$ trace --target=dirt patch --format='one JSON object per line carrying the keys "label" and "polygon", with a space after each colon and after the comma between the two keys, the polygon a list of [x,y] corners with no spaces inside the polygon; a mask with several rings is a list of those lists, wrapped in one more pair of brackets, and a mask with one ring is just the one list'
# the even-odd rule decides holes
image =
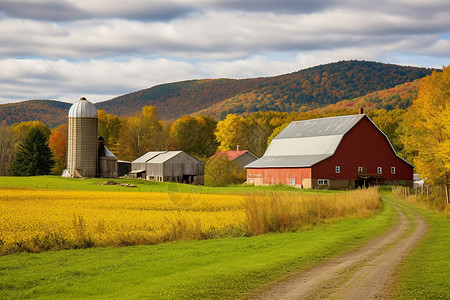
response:
{"label": "dirt patch", "polygon": [[392,203],[398,214],[398,221],[394,227],[382,235],[372,240],[367,244],[349,253],[314,267],[291,276],[287,279],[270,286],[260,294],[252,297],[254,299],[318,299],[322,298],[345,299],[387,299],[391,297],[393,284],[395,280],[395,269],[406,257],[409,253],[422,239],[428,230],[428,226],[422,216],[407,208],[403,208],[411,211],[412,217],[408,219],[404,212],[400,209],[398,204]]}

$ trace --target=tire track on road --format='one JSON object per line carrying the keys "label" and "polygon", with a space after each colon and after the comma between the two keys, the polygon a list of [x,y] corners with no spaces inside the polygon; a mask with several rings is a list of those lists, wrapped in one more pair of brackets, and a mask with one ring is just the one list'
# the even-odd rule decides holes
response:
{"label": "tire track on road", "polygon": [[[390,297],[392,290],[392,285],[395,280],[394,270],[406,257],[409,253],[423,238],[428,230],[428,226],[423,217],[414,211],[410,209],[388,201],[395,209],[398,215],[398,220],[394,227],[383,234],[373,239],[363,246],[351,252],[291,276],[287,279],[269,286],[258,295],[251,297],[255,299],[319,299],[323,298],[344,299],[369,299],[380,298],[385,299]],[[403,209],[411,213],[412,218],[408,219]]]}

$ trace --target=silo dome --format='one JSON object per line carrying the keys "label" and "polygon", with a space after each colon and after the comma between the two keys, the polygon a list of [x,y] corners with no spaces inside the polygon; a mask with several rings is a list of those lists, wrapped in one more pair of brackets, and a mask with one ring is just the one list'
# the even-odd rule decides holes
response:
{"label": "silo dome", "polygon": [[70,109],[68,115],[69,118],[96,118],[98,117],[97,110],[93,104],[89,101],[85,99],[87,98],[82,97],[82,98],[73,104]]}
{"label": "silo dome", "polygon": [[68,118],[68,146],[67,169],[69,176],[78,177],[97,177],[98,153],[98,117],[97,110],[94,105],[83,97],[73,104],[69,111]]}

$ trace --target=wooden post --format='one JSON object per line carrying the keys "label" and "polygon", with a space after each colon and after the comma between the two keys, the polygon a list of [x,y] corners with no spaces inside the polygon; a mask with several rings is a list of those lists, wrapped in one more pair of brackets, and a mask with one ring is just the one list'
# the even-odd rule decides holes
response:
{"label": "wooden post", "polygon": [[449,203],[449,194],[448,187],[449,186],[445,185],[446,199],[447,206]]}

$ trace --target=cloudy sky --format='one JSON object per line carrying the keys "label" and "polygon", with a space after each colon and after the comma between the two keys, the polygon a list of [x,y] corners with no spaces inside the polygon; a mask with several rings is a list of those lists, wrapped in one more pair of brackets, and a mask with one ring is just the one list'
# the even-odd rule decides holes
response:
{"label": "cloudy sky", "polygon": [[15,102],[30,99],[51,99],[72,102],[84,95],[93,103],[162,83],[191,79],[210,78],[243,78],[278,75],[317,65],[349,59],[357,59],[409,65],[439,68],[450,64],[450,1],[444,0],[176,0],[0,0],[0,103]]}

